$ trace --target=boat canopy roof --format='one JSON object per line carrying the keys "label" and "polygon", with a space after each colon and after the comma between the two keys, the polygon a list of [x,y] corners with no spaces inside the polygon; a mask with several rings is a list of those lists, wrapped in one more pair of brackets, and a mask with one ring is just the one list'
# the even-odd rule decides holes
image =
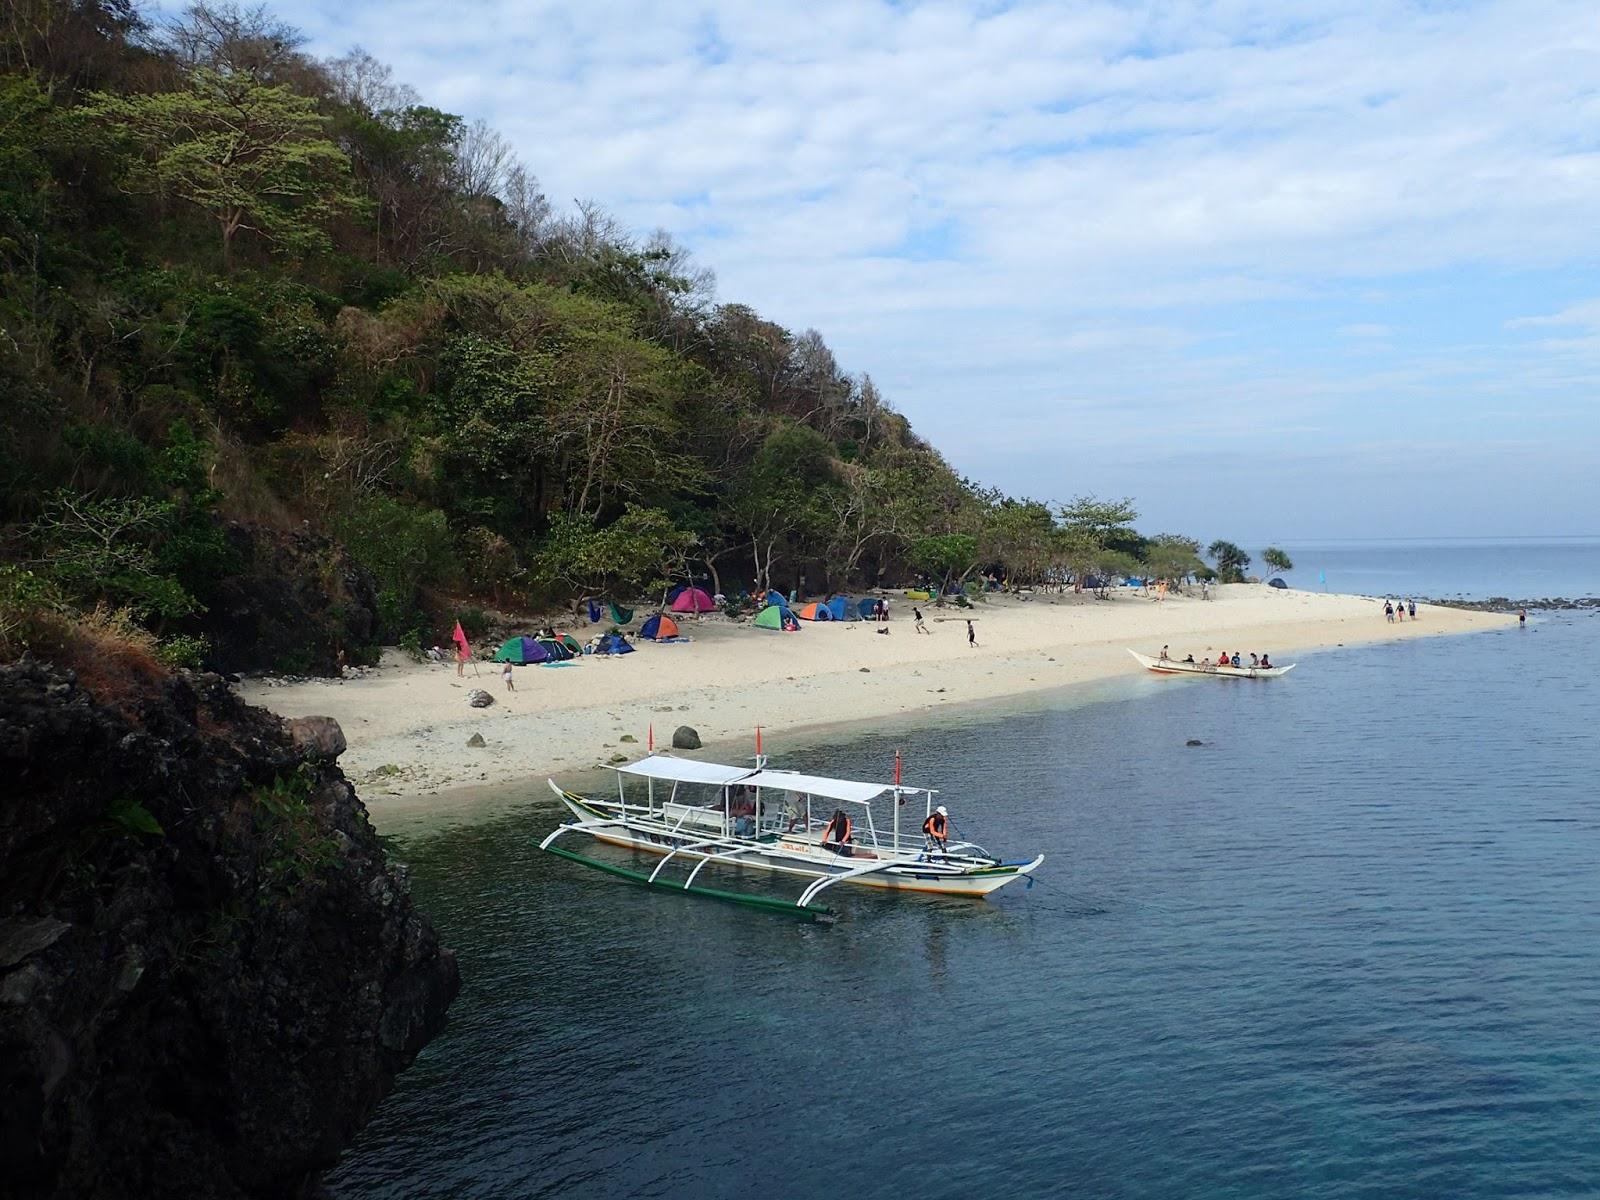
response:
{"label": "boat canopy roof", "polygon": [[[892,784],[862,782],[815,776],[784,770],[737,767],[658,754],[615,768],[620,773],[646,778],[724,787],[734,784],[769,789],[790,791],[844,801],[865,804],[877,796],[894,788]],[[902,786],[899,791],[909,794],[921,793],[930,789]]]}
{"label": "boat canopy roof", "polygon": [[639,761],[614,768],[618,772],[645,778],[724,786],[743,779],[753,773],[753,768],[728,766],[721,764],[678,758],[668,755],[653,755]]}

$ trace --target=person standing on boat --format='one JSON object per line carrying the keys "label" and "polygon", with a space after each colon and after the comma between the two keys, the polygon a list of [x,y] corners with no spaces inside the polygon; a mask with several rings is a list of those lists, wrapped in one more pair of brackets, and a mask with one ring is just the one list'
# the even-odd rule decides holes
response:
{"label": "person standing on boat", "polygon": [[946,808],[941,805],[934,809],[924,821],[922,828],[926,841],[925,850],[931,851],[935,849],[942,854],[948,855],[948,813]]}
{"label": "person standing on boat", "polygon": [[824,850],[830,850],[843,857],[853,857],[852,838],[852,823],[843,809],[836,809],[823,831],[822,842]]}

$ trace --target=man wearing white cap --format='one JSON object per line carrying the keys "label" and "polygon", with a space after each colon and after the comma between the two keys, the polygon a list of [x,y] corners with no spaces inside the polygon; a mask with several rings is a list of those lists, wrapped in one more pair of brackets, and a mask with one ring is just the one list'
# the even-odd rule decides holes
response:
{"label": "man wearing white cap", "polygon": [[936,808],[925,820],[922,827],[927,843],[927,850],[936,848],[942,853],[948,854],[948,810],[942,805]]}

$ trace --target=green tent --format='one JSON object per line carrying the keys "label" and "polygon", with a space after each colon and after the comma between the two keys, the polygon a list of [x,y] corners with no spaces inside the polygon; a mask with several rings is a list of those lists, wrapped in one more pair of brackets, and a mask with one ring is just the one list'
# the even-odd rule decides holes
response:
{"label": "green tent", "polygon": [[616,603],[612,602],[608,605],[612,621],[618,625],[625,625],[633,619],[633,610],[619,607]]}
{"label": "green tent", "polygon": [[582,645],[572,634],[565,634],[559,636],[559,641],[569,650],[575,655],[581,655],[583,651]]}
{"label": "green tent", "polygon": [[773,604],[764,608],[754,621],[755,627],[781,631],[786,630],[793,631],[798,629],[798,623],[791,612],[786,608]]}

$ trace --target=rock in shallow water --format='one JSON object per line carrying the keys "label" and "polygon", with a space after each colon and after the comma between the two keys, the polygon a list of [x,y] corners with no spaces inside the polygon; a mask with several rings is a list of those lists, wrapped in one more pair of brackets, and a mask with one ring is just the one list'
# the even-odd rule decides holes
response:
{"label": "rock in shallow water", "polygon": [[702,745],[700,737],[694,728],[687,726],[680,726],[675,731],[672,738],[672,748],[677,749],[699,749]]}

